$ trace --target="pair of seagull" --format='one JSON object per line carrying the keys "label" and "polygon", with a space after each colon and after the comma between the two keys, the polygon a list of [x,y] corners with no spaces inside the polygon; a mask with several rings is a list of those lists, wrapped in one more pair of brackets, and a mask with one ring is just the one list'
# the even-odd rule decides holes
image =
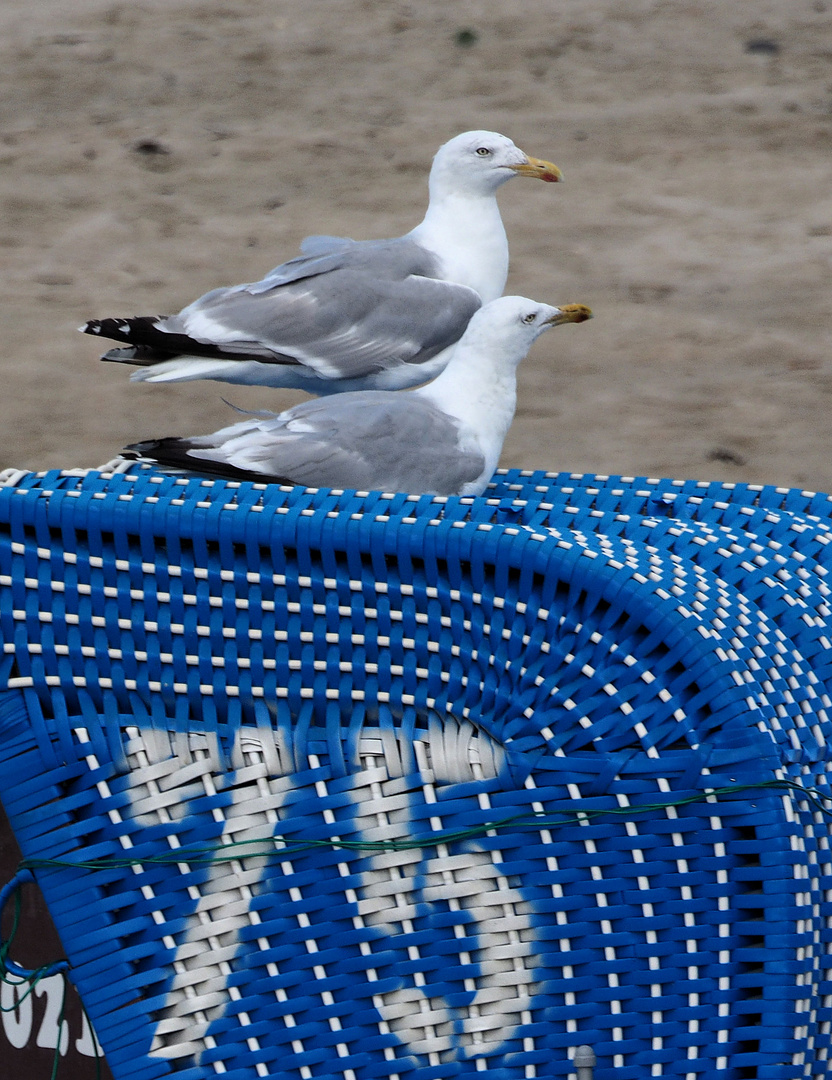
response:
{"label": "pair of seagull", "polygon": [[359,242],[332,236],[311,236],[301,244],[301,255],[273,269],[261,281],[210,291],[174,316],[92,320],[81,330],[124,343],[101,358],[137,366],[132,379],[157,383],[209,379],[240,384],[297,388],[319,396],[279,413],[249,413],[244,420],[206,436],[150,440],[127,447],[126,454],[164,466],[229,477],[321,487],[392,490],[439,495],[481,495],[494,472],[516,405],[516,369],[535,339],[549,327],[591,318],[589,308],[575,303],[558,307],[502,294],[508,270],[508,243],[495,196],[500,185],[518,174],[556,183],[562,175],[554,164],[525,155],[511,140],[495,132],[471,131],[457,136],[438,150],[429,175],[429,205],[423,221],[404,237]]}

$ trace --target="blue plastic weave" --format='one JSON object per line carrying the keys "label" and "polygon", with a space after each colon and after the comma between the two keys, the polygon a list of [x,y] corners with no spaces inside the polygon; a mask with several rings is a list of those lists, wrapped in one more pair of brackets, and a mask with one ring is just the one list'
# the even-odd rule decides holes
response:
{"label": "blue plastic weave", "polygon": [[312,491],[169,477],[132,465],[133,473],[7,473],[0,489],[0,792],[25,858],[47,900],[78,987],[117,1080],[278,1077],[283,1080],[445,1080],[484,1072],[490,1080],[573,1077],[575,1048],[589,1043],[597,1054],[596,1080],[661,1077],[785,1080],[825,1077],[832,1035],[832,866],[829,823],[830,497],[784,489],[614,477],[500,473],[484,499],[438,499]]}

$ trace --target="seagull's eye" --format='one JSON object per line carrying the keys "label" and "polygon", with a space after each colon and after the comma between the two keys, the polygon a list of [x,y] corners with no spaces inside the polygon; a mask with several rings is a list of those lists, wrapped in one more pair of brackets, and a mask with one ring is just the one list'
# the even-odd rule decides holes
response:
{"label": "seagull's eye", "polygon": [[479,147],[476,151],[476,155],[483,157],[489,156],[491,153],[490,149],[486,147]]}
{"label": "seagull's eye", "polygon": [[525,315],[522,320],[524,324],[531,324],[535,322],[536,317],[536,313],[530,313]]}

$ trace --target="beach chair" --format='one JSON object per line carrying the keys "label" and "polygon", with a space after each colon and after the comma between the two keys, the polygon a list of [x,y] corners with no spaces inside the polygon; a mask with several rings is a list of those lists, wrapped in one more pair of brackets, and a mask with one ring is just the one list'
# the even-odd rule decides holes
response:
{"label": "beach chair", "polygon": [[320,491],[179,477],[125,463],[91,472],[4,473],[0,479],[0,794],[24,860],[0,896],[7,915],[23,891],[40,889],[64,946],[54,968],[27,970],[4,945],[6,980],[24,982],[65,971],[78,990],[115,1080],[233,1078],[287,1080],[526,1080],[530,1078],[785,1080],[826,1077],[832,1040],[830,799],[830,498],[796,489],[503,470],[480,499]]}

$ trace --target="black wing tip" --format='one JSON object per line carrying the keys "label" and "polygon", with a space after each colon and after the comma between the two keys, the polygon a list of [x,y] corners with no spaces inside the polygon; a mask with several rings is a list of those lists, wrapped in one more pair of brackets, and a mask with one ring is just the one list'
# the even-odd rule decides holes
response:
{"label": "black wing tip", "polygon": [[105,318],[103,319],[93,319],[89,320],[79,328],[80,332],[97,336],[103,336],[108,337],[115,333],[121,336],[129,332],[133,320],[126,318]]}
{"label": "black wing tip", "polygon": [[125,363],[141,367],[150,367],[157,363],[173,359],[176,354],[163,352],[150,346],[138,344],[110,349],[99,357],[101,361],[121,363]]}
{"label": "black wing tip", "polygon": [[150,439],[127,445],[122,452],[124,455],[165,464],[185,465],[192,461],[187,455],[193,444],[190,440],[177,437],[165,437],[158,439]]}
{"label": "black wing tip", "polygon": [[220,345],[194,339],[185,333],[160,330],[158,324],[166,322],[172,316],[142,316],[129,318],[110,318],[89,320],[78,329],[84,333],[117,341],[136,350],[132,356],[127,350],[110,350],[100,359],[132,363],[138,366],[150,366],[173,359],[179,356],[211,358],[236,361],[254,361],[260,363],[277,363],[298,364],[297,360],[290,356],[271,356],[258,353],[234,352],[225,351]]}
{"label": "black wing tip", "polygon": [[133,332],[146,333],[158,323],[166,320],[170,316],[141,316],[137,317],[111,317],[100,319],[91,319],[78,328],[80,332],[93,335],[111,338],[131,343]]}
{"label": "black wing tip", "polygon": [[188,454],[194,444],[191,440],[175,437],[167,437],[162,439],[147,440],[126,446],[122,452],[122,456],[129,460],[144,461],[164,469],[168,469],[221,479],[240,480],[263,484],[275,484],[287,486],[295,486],[295,482],[288,478],[282,476],[259,473],[239,468],[229,463],[201,458],[193,458]]}
{"label": "black wing tip", "polygon": [[157,448],[161,447],[167,442],[179,441],[172,438],[165,438],[161,439],[156,439],[146,440],[131,444],[124,447],[123,453],[130,454],[135,457],[154,454]]}
{"label": "black wing tip", "polygon": [[136,359],[137,348],[128,346],[111,349],[100,356],[100,361],[117,362],[131,362]]}

